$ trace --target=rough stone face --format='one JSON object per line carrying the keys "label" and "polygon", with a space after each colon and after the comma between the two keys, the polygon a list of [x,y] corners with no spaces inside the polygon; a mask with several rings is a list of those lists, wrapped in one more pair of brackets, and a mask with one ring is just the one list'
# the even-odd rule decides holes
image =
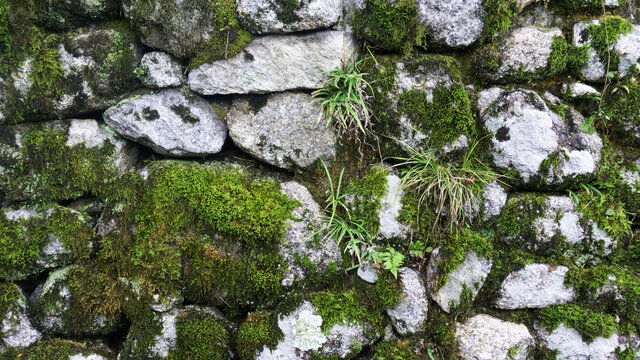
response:
{"label": "rough stone face", "polygon": [[306,0],[298,2],[290,9],[289,3],[285,3],[275,0],[239,0],[237,3],[237,12],[244,26],[252,32],[257,34],[286,33],[299,31],[303,31],[327,28],[337,23],[342,13],[341,0]]}
{"label": "rough stone face", "polygon": [[619,347],[622,350],[627,349],[627,340],[615,333],[609,338],[598,337],[589,343],[584,342],[580,334],[575,329],[568,327],[562,322],[558,327],[551,332],[539,326],[535,328],[542,346],[557,353],[556,359],[560,360],[581,359],[617,359],[615,352]]}
{"label": "rough stone face", "polygon": [[357,274],[362,280],[372,284],[376,283],[378,279],[379,275],[377,271],[372,265],[371,263],[367,262],[366,262],[357,268]]}
{"label": "rough stone face", "polygon": [[484,191],[482,197],[483,201],[484,213],[484,221],[500,215],[505,204],[507,200],[507,194],[503,187],[501,186],[499,182],[495,181],[485,186]]}
{"label": "rough stone face", "polygon": [[285,241],[280,246],[280,253],[289,267],[283,276],[282,286],[290,286],[296,281],[303,280],[306,276],[304,269],[295,263],[295,253],[302,259],[306,257],[310,261],[317,266],[317,273],[325,273],[330,263],[341,264],[342,258],[340,250],[337,246],[336,242],[332,239],[317,246],[313,238],[314,231],[319,229],[323,226],[321,218],[322,214],[320,207],[313,199],[306,187],[294,181],[290,181],[280,184],[281,191],[291,199],[299,201],[302,205],[293,211],[292,217],[301,220],[291,221],[285,230]]}
{"label": "rough stone face", "polygon": [[340,31],[322,31],[309,34],[284,36],[278,35],[266,36],[255,39],[239,54],[232,58],[203,65],[189,73],[189,85],[192,90],[203,95],[261,93],[282,91],[296,89],[321,89],[327,79],[327,72],[338,68],[353,59],[357,41],[350,32]]}
{"label": "rough stone face", "polygon": [[537,72],[541,72],[546,69],[551,51],[552,42],[555,37],[563,36],[561,30],[557,28],[545,29],[534,26],[526,26],[513,31],[507,39],[499,46],[497,62],[499,66],[496,71],[491,71],[485,76],[488,81],[501,83],[508,80],[516,76],[534,76]]}
{"label": "rough stone face", "polygon": [[330,162],[335,156],[336,137],[331,127],[326,127],[324,118],[319,105],[310,95],[302,93],[275,93],[275,94],[244,97],[239,97],[235,99],[227,116],[227,123],[229,127],[229,135],[238,147],[255,157],[272,165],[287,169],[306,168],[319,159]]}
{"label": "rough stone face", "polygon": [[162,154],[176,156],[201,156],[220,152],[226,138],[227,128],[207,101],[195,95],[185,96],[181,91],[173,89],[166,89],[156,93],[150,93],[129,99],[107,110],[104,114],[105,122],[111,126],[116,132],[129,139],[143,144]]}
{"label": "rough stone face", "polygon": [[[465,360],[515,359],[520,360],[531,359],[527,353],[534,347],[535,340],[525,325],[506,322],[490,316],[482,314],[472,317],[462,324],[456,323],[456,337],[458,344],[458,354]],[[510,349],[516,349],[515,353],[515,357],[511,357]]]}
{"label": "rough stone face", "polygon": [[140,67],[143,71],[142,77],[142,81],[145,86],[152,88],[156,88],[177,87],[186,81],[183,71],[183,67],[179,61],[167,53],[159,52],[151,52],[145,54],[141,60]]}
{"label": "rough stone face", "polygon": [[[140,45],[133,34],[121,25],[107,24],[98,27],[78,29],[59,37],[47,51],[57,53],[58,57],[55,64],[43,64],[31,58],[27,59],[9,79],[16,90],[15,94],[21,103],[15,105],[26,108],[21,117],[25,120],[47,120],[59,118],[67,118],[105,109],[119,101],[125,93],[138,87],[134,71],[138,65],[141,55]],[[40,89],[34,86],[32,79],[38,70],[45,71],[52,77],[53,83],[49,89]],[[5,110],[5,121],[18,122],[22,118]]]}
{"label": "rough stone face", "polygon": [[563,92],[565,95],[575,99],[593,99],[601,95],[599,91],[592,87],[586,84],[578,82],[567,84],[563,84]]}
{"label": "rough stone face", "polygon": [[425,322],[427,317],[428,301],[424,285],[419,273],[415,270],[408,268],[403,268],[399,270],[399,276],[402,283],[402,298],[396,307],[392,309],[387,309],[387,313],[391,319],[392,324],[395,329],[400,335],[405,336],[424,330]]}
{"label": "rough stone face", "polygon": [[[288,315],[278,317],[278,326],[285,336],[278,344],[276,348],[272,350],[265,346],[263,350],[257,354],[256,360],[277,360],[284,359],[299,360],[308,359],[312,351],[327,356],[336,356],[341,359],[357,355],[356,344],[367,346],[376,340],[380,336],[376,334],[371,335],[371,331],[361,326],[352,324],[348,325],[342,325],[338,324],[331,327],[326,333],[326,337],[322,341],[319,339],[306,349],[301,349],[295,345],[307,344],[301,337],[304,336],[308,337],[308,334],[300,334],[296,332],[296,323],[300,321],[304,317],[317,317],[317,311],[313,305],[305,300],[299,307]],[[320,327],[323,322],[318,322],[316,330],[318,335],[321,333]]]}
{"label": "rough stone face", "polygon": [[27,306],[27,301],[25,296],[17,285],[12,284],[5,287],[6,290],[9,286],[15,289],[11,289],[20,293],[16,301],[8,305],[6,312],[0,312],[0,353],[7,348],[25,348],[41,339],[42,335],[32,326],[28,317]]}
{"label": "rough stone face", "polygon": [[482,33],[483,26],[482,11],[482,0],[472,0],[468,1],[462,0],[444,1],[432,0],[417,0],[418,16],[420,23],[425,27],[430,38],[436,44],[454,48],[464,47],[472,44],[479,38]]}
{"label": "rough stone face", "polygon": [[632,31],[627,34],[621,36],[617,43],[615,45],[614,50],[620,53],[620,63],[618,69],[621,76],[625,76],[629,74],[632,69],[640,70],[640,25],[634,25]]}
{"label": "rough stone face", "polygon": [[90,315],[80,318],[76,312],[78,305],[73,304],[74,295],[69,286],[70,274],[74,269],[73,265],[51,272],[45,282],[38,285],[30,297],[32,320],[38,329],[47,334],[53,334],[67,336],[90,335],[102,335],[111,333],[120,329],[122,325],[122,314],[118,312],[109,317],[99,314]]}
{"label": "rough stone face", "polygon": [[518,90],[508,91],[498,88],[492,88],[479,93],[478,106],[485,126],[493,135],[491,152],[496,166],[505,170],[515,170],[521,179],[522,185],[547,188],[561,186],[567,181],[575,179],[587,180],[598,170],[602,145],[602,141],[596,133],[589,135],[579,129],[585,119],[573,108],[567,109],[564,119],[550,108],[545,100],[554,105],[561,102],[548,93],[544,99],[531,90]]}
{"label": "rough stone face", "polygon": [[[439,249],[435,249],[431,254],[429,264],[426,270],[427,286],[427,290],[432,299],[437,302],[444,311],[448,313],[453,305],[459,304],[462,293],[465,288],[471,291],[472,300],[474,299],[484,283],[492,267],[492,263],[489,259],[478,257],[476,253],[472,251],[467,254],[464,262],[448,274],[442,274],[439,268],[446,260],[440,253]],[[443,275],[447,275],[447,282],[442,286],[440,286],[440,280]]]}
{"label": "rough stone face", "polygon": [[503,282],[499,291],[500,297],[495,305],[499,308],[504,309],[543,308],[548,306],[561,304],[573,301],[576,297],[573,288],[566,288],[564,285],[564,278],[569,269],[564,266],[554,266],[543,264],[531,264],[525,266],[522,270],[509,274]]}
{"label": "rough stone face", "polygon": [[387,190],[384,196],[381,200],[381,208],[378,214],[380,223],[379,235],[387,239],[397,238],[404,239],[408,238],[411,229],[409,225],[401,223],[396,219],[398,216],[402,207],[401,201],[404,195],[404,191],[400,188],[401,180],[396,174],[390,174],[386,176],[387,184]]}

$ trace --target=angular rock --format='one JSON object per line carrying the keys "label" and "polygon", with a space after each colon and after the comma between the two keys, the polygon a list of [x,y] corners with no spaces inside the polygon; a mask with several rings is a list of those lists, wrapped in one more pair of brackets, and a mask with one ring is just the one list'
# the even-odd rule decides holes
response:
{"label": "angular rock", "polygon": [[567,84],[563,84],[562,88],[564,95],[573,99],[595,99],[601,96],[600,92],[594,88],[586,84],[578,82]]}
{"label": "angular rock", "polygon": [[[488,82],[501,83],[523,76],[536,77],[541,77],[543,71],[547,68],[554,38],[563,36],[561,30],[557,28],[546,29],[535,26],[527,26],[515,30],[510,34],[498,48],[496,58],[492,60],[491,64],[495,64],[495,67],[488,67],[484,63],[483,71],[487,73],[482,75]],[[487,50],[481,47],[478,51],[483,52]]]}
{"label": "angular rock", "polygon": [[387,309],[387,313],[391,319],[392,324],[396,331],[402,336],[406,336],[415,333],[423,331],[427,317],[428,301],[424,285],[419,273],[415,270],[408,268],[401,268],[399,272],[402,285],[402,298],[396,307],[392,309]]}
{"label": "angular rock", "polygon": [[492,88],[479,93],[478,105],[482,119],[487,130],[493,134],[491,151],[494,164],[501,169],[515,171],[520,178],[518,182],[525,186],[548,188],[561,186],[572,180],[589,180],[599,168],[602,141],[597,133],[589,135],[579,129],[585,119],[573,108],[566,109],[563,117],[549,106],[563,106],[558,99],[547,93],[544,99],[533,91],[524,89],[509,91],[498,88]]}
{"label": "angular rock", "polygon": [[296,281],[303,280],[307,275],[303,267],[295,262],[296,254],[301,260],[306,259],[315,265],[317,273],[325,273],[328,269],[329,265],[333,263],[339,268],[342,261],[342,255],[334,239],[318,244],[315,243],[314,232],[323,226],[320,206],[315,202],[306,187],[294,181],[280,183],[281,192],[288,197],[301,203],[292,213],[292,217],[300,220],[290,221],[285,230],[285,240],[280,246],[279,252],[283,257],[288,266],[283,276],[282,285],[289,287]]}
{"label": "angular rock", "polygon": [[28,317],[27,306],[27,300],[21,289],[16,285],[9,283],[4,284],[0,284],[0,290],[2,294],[3,304],[5,306],[0,313],[0,354],[4,349],[11,348],[18,349],[27,347],[41,339],[42,335],[32,326]]}
{"label": "angular rock", "polygon": [[379,275],[377,270],[373,267],[371,263],[367,262],[360,265],[357,269],[357,274],[362,280],[372,284],[376,283],[378,279]]}
{"label": "angular rock", "polygon": [[484,212],[484,219],[485,221],[500,215],[504,206],[507,201],[507,193],[497,180],[484,187],[484,191],[482,195]]}
{"label": "angular rock", "polygon": [[499,291],[500,296],[496,304],[497,308],[504,309],[543,308],[548,306],[561,304],[573,301],[576,296],[574,289],[565,287],[564,282],[565,276],[568,272],[568,268],[564,266],[554,266],[543,264],[531,264],[525,266],[523,269],[508,275],[503,282]]}
{"label": "angular rock", "polygon": [[461,358],[467,360],[515,359],[520,360],[531,359],[528,352],[534,349],[535,344],[535,340],[525,325],[507,322],[487,315],[481,314],[468,319],[464,324],[456,323],[456,337],[458,345],[458,353]]}
{"label": "angular rock", "polygon": [[226,138],[227,128],[207,101],[195,95],[187,96],[177,89],[166,89],[156,93],[150,93],[130,98],[107,110],[103,115],[106,123],[115,131],[127,138],[150,147],[155,151],[162,154],[176,156],[203,156],[216,153],[221,150]]}
{"label": "angular rock", "polygon": [[[94,120],[74,120],[57,121],[0,127],[0,199],[5,192],[6,199],[13,201],[31,200],[42,197],[60,200],[70,199],[95,190],[97,180],[100,185],[129,171],[138,161],[138,148],[112,131],[109,127]],[[50,154],[59,154],[65,158],[59,158]],[[40,150],[43,146],[47,148],[47,153]]]}
{"label": "angular rock", "polygon": [[[50,48],[43,50],[49,56],[54,58],[53,62],[41,57],[28,58],[12,76],[12,82],[15,89],[15,96],[7,99],[8,104],[26,109],[20,114],[5,113],[5,121],[36,120],[45,120],[75,116],[97,111],[101,111],[118,102],[125,93],[139,86],[134,73],[142,54],[140,46],[135,37],[123,24],[116,23],[90,28],[81,28],[54,39]],[[33,78],[42,77],[38,72],[46,72],[50,86],[33,83]]]}
{"label": "angular rock", "polygon": [[379,234],[382,238],[389,239],[395,238],[400,239],[407,239],[411,229],[409,225],[401,223],[396,219],[399,215],[402,205],[401,201],[404,195],[404,192],[401,187],[401,180],[396,174],[390,174],[386,176],[387,184],[387,189],[384,196],[381,200],[381,208],[378,214],[380,225]]}
{"label": "angular rock", "polygon": [[183,67],[181,63],[170,55],[162,52],[150,52],[143,55],[139,68],[143,70],[142,81],[144,85],[150,88],[156,88],[177,87],[186,82],[186,77],[184,76]]}
{"label": "angular rock", "polygon": [[[431,255],[429,263],[426,270],[427,286],[427,290],[432,299],[446,312],[449,313],[452,307],[459,304],[464,290],[467,289],[471,294],[471,301],[475,298],[483,285],[492,267],[492,262],[488,259],[479,256],[473,251],[467,253],[464,262],[451,271],[449,274],[442,274],[440,268],[446,259],[440,253],[439,249],[434,249]],[[447,276],[447,281],[443,284],[440,283],[442,276]]]}
{"label": "angular rock", "polygon": [[539,326],[535,327],[541,345],[557,354],[556,359],[560,360],[581,359],[617,359],[616,354],[616,349],[625,350],[628,346],[627,342],[624,337],[617,334],[612,334],[609,338],[599,337],[588,343],[584,341],[578,331],[561,323],[558,327],[551,332]]}
{"label": "angular rock", "polygon": [[[219,359],[225,359],[229,358],[231,334],[232,328],[231,323],[227,321],[219,310],[213,307],[204,307],[192,305],[184,308],[176,309],[166,313],[157,314],[153,320],[157,327],[151,331],[140,324],[135,324],[131,327],[124,344],[119,358],[123,360],[150,359],[170,359],[187,354],[199,354],[208,358]],[[203,344],[201,339],[207,339],[207,343]]]}
{"label": "angular rock", "polygon": [[10,244],[0,240],[0,279],[12,281],[23,280],[46,270],[66,265],[89,255],[92,247],[91,239],[93,236],[90,225],[82,214],[76,211],[56,205],[51,207],[39,207],[15,209],[0,209],[0,225],[6,233],[10,235]]}
{"label": "angular rock", "polygon": [[328,71],[340,68],[353,59],[356,48],[356,40],[350,32],[340,31],[322,31],[309,34],[280,36],[276,35],[260,37],[254,40],[239,54],[232,58],[202,65],[188,74],[189,87],[194,91],[204,95],[261,93],[300,89],[318,89],[324,87]]}
{"label": "angular rock", "polygon": [[[322,318],[317,314],[317,310],[309,301],[305,301],[287,316],[278,316],[278,326],[284,335],[283,339],[279,341],[276,348],[272,350],[265,346],[256,356],[255,360],[273,360],[286,359],[297,360],[308,359],[311,353],[315,352],[325,356],[333,356],[341,359],[354,357],[363,346],[367,346],[379,338],[379,335],[360,325],[352,324],[347,325],[339,324],[334,325],[325,333],[321,332]],[[301,332],[302,328],[306,331]]]}
{"label": "angular rock", "polygon": [[[576,208],[574,201],[567,196],[548,196],[532,194],[519,194],[509,199],[508,206],[509,214],[505,213],[503,217],[513,217],[520,224],[517,229],[510,230],[506,228],[498,229],[502,234],[502,238],[509,243],[536,253],[549,254],[552,249],[567,245],[575,245],[584,261],[596,255],[602,256],[610,253],[617,243],[604,230],[600,229],[594,221],[588,218]],[[582,253],[584,249],[589,249],[590,254]]]}
{"label": "angular rock", "polygon": [[303,93],[277,93],[268,95],[258,95],[236,98],[227,116],[227,123],[229,127],[229,135],[237,146],[244,151],[261,160],[278,167],[288,169],[304,169],[320,159],[326,162],[333,160],[335,156],[336,137],[332,128],[326,126],[324,118],[319,105],[310,95]]}
{"label": "angular rock", "polygon": [[277,34],[328,28],[337,23],[342,13],[342,5],[340,0],[309,0],[299,1],[290,6],[289,3],[272,0],[239,0],[237,3],[237,9],[238,15],[244,27],[257,34]]}
{"label": "angular rock", "polygon": [[484,23],[482,18],[483,12],[483,2],[480,0],[472,0],[468,1],[462,0],[444,1],[432,0],[417,0],[418,18],[420,22],[426,29],[429,37],[435,44],[453,48],[465,47],[471,45],[481,36]]}
{"label": "angular rock", "polygon": [[[94,274],[86,274],[86,269],[82,269],[75,266],[70,266],[52,271],[43,283],[39,284],[29,298],[31,305],[31,318],[36,327],[44,333],[66,336],[93,335],[106,335],[120,330],[124,325],[121,312],[117,310],[108,314],[94,313],[84,307],[87,305],[79,302],[71,284],[80,278],[85,281]],[[106,299],[109,295],[105,293],[103,288],[93,289],[96,293],[92,300],[101,303],[111,299]],[[87,288],[82,291],[92,291]]]}

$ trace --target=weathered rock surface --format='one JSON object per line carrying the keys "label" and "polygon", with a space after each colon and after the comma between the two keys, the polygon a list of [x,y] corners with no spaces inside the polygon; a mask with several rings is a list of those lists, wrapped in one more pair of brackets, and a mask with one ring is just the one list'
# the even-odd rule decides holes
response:
{"label": "weathered rock surface", "polygon": [[0,353],[7,348],[25,348],[38,341],[42,337],[41,333],[32,326],[28,317],[27,306],[27,300],[21,289],[17,285],[11,284],[3,284],[3,298],[5,301],[9,300],[11,295],[17,295],[12,303],[3,303],[7,308],[0,311]]}
{"label": "weathered rock surface", "polygon": [[[15,98],[7,98],[7,108],[12,101],[15,107],[25,107],[21,114],[12,114],[5,110],[5,121],[34,120],[47,120],[75,116],[103,110],[116,103],[126,92],[139,87],[134,72],[142,55],[140,46],[135,37],[127,28],[118,24],[107,24],[98,27],[78,29],[59,38],[59,42],[46,50],[48,55],[55,57],[52,64],[40,59],[27,58],[16,72],[6,82],[10,81],[15,89]],[[42,76],[38,71],[47,73],[51,86],[34,85],[33,79]]]}
{"label": "weathered rock surface", "polygon": [[376,283],[378,279],[379,275],[377,269],[373,267],[371,263],[367,262],[360,265],[357,269],[357,274],[362,280],[372,284]]}
{"label": "weathered rock surface", "polygon": [[[464,262],[457,267],[448,274],[443,274],[440,268],[447,259],[440,253],[439,249],[434,249],[431,255],[429,263],[426,270],[427,286],[427,290],[432,299],[446,312],[449,313],[452,307],[459,304],[464,290],[466,289],[471,292],[471,300],[474,299],[482,287],[492,267],[492,262],[488,259],[479,256],[473,251],[467,253]],[[442,286],[440,283],[442,276],[447,276],[447,281]]]}
{"label": "weathered rock surface", "polygon": [[203,95],[261,93],[300,89],[321,89],[327,79],[327,72],[340,67],[354,58],[356,43],[352,33],[343,31],[322,31],[309,34],[284,36],[276,35],[260,37],[254,40],[239,54],[232,58],[202,65],[189,73],[189,85],[192,90]]}
{"label": "weathered rock surface", "polygon": [[340,266],[342,259],[341,253],[334,239],[316,244],[313,233],[324,225],[321,220],[322,214],[320,207],[313,199],[306,187],[294,181],[290,181],[280,184],[281,192],[293,200],[299,201],[302,205],[293,211],[292,217],[300,220],[290,221],[285,230],[285,240],[280,246],[280,253],[289,267],[283,276],[282,286],[291,286],[294,282],[306,278],[305,271],[302,266],[296,263],[295,258],[296,254],[302,259],[306,258],[315,265],[317,273],[325,273],[331,263],[337,265],[336,269]]}
{"label": "weathered rock surface", "polygon": [[404,195],[404,191],[401,187],[401,180],[396,174],[390,174],[386,176],[387,184],[387,190],[381,200],[381,208],[378,214],[380,224],[379,233],[380,236],[386,239],[398,238],[399,239],[407,239],[411,229],[409,225],[400,222],[396,219],[399,215],[400,211],[402,208],[402,199]]}
{"label": "weathered rock surface", "polygon": [[336,356],[341,359],[356,355],[362,349],[359,345],[366,346],[379,338],[379,334],[374,334],[363,326],[354,324],[345,325],[339,324],[333,326],[325,333],[321,332],[322,319],[317,313],[317,309],[306,300],[301,305],[288,315],[278,317],[278,326],[285,336],[273,351],[265,346],[263,350],[257,354],[256,360],[307,359],[312,351],[327,356]]}
{"label": "weathered rock surface", "polygon": [[423,331],[427,317],[428,301],[423,281],[418,271],[408,268],[403,268],[399,270],[399,275],[402,285],[402,298],[396,307],[392,309],[387,309],[387,313],[391,319],[392,324],[395,329],[400,335],[404,336]]}
{"label": "weathered rock surface", "polygon": [[38,16],[37,21],[41,23],[45,26],[57,30],[64,30],[74,26],[86,24],[90,22],[96,22],[114,18],[118,15],[121,5],[119,0],[53,0],[49,1],[40,1],[33,4],[36,15]]}
{"label": "weathered rock surface", "polygon": [[[32,320],[35,326],[44,333],[66,336],[91,335],[102,335],[111,333],[119,330],[123,326],[122,315],[118,310],[108,316],[99,313],[89,314],[84,314],[80,312],[85,310],[84,305],[78,303],[70,285],[72,273],[79,270],[73,266],[69,266],[51,272],[45,282],[38,285],[30,297]],[[107,296],[107,294],[98,294],[98,296]],[[100,301],[99,297],[95,300]]]}
{"label": "weathered rock surface", "polygon": [[163,52],[151,52],[144,54],[141,60],[140,67],[144,73],[141,75],[143,84],[150,88],[154,88],[177,87],[186,81],[182,65],[179,61],[168,54]]}
{"label": "weathered rock surface", "polygon": [[227,128],[207,101],[195,95],[186,96],[181,91],[174,89],[166,89],[156,93],[150,93],[128,99],[109,109],[103,115],[106,123],[110,125],[114,131],[129,139],[150,147],[155,151],[162,154],[176,156],[200,156],[217,153],[221,150],[226,138]]}
{"label": "weathered rock surface", "polygon": [[601,94],[598,90],[586,84],[578,82],[573,82],[575,83],[563,84],[562,88],[564,95],[573,99],[594,99],[600,96]]}
{"label": "weathered rock surface", "polygon": [[598,359],[617,359],[616,354],[616,349],[625,350],[628,345],[624,338],[615,333],[608,338],[598,337],[588,343],[584,341],[579,333],[575,329],[568,327],[562,322],[558,327],[551,332],[539,326],[536,326],[536,331],[542,346],[557,353],[556,359],[560,360],[581,359],[595,360]]}
{"label": "weathered rock surface", "polygon": [[564,266],[554,266],[543,264],[531,264],[525,266],[522,270],[509,274],[503,282],[499,291],[500,296],[496,304],[499,309],[507,309],[542,308],[549,306],[562,304],[573,301],[576,296],[573,288],[566,288],[564,284],[565,275],[567,274],[568,268]]}
{"label": "weathered rock surface", "polygon": [[300,169],[308,167],[317,160],[331,161],[335,157],[336,137],[332,128],[325,125],[325,120],[321,111],[319,103],[315,102],[310,95],[302,93],[276,93],[268,95],[258,95],[236,98],[227,116],[227,123],[229,127],[229,135],[238,147],[255,157],[272,165],[287,169]]}
{"label": "weathered rock surface", "polygon": [[508,322],[483,314],[472,317],[462,324],[456,324],[456,337],[458,344],[458,354],[465,360],[515,359],[520,360],[531,359],[528,353],[535,345],[535,340],[525,325]]}
{"label": "weathered rock surface", "polygon": [[484,220],[490,219],[500,215],[504,206],[507,201],[507,193],[497,180],[484,187],[484,191],[482,195],[484,212]]}
{"label": "weathered rock surface", "polygon": [[293,6],[276,0],[239,0],[237,3],[237,11],[240,19],[246,28],[257,34],[267,34],[286,33],[327,28],[337,23],[342,13],[342,5],[340,0],[305,0],[297,2]]}
{"label": "weathered rock surface", "polygon": [[[92,245],[91,240],[91,226],[81,213],[73,210],[55,205],[57,206],[13,209],[8,208],[0,209],[0,217],[3,229],[7,234],[11,234],[14,247],[6,243],[0,251],[0,259],[4,259],[0,268],[0,279],[12,281],[23,280],[30,276],[38,274],[45,270],[67,265],[90,253]],[[37,254],[30,253],[35,250]],[[17,261],[13,259],[21,259]]]}
{"label": "weathered rock surface", "polygon": [[420,22],[426,29],[429,37],[435,44],[455,48],[463,47],[471,45],[479,38],[482,33],[484,23],[482,18],[483,10],[482,0],[472,0],[468,1],[462,0],[444,1],[432,0],[417,0],[418,16]]}
{"label": "weathered rock surface", "polygon": [[[527,26],[514,30],[509,36],[499,47],[497,57],[494,61],[498,66],[494,69],[486,69],[485,79],[491,82],[500,83],[508,81],[517,77],[526,76],[539,78],[547,67],[552,48],[552,44],[555,37],[562,37],[563,35],[560,29],[556,28],[545,29],[535,26]],[[485,51],[482,47],[478,51]]]}
{"label": "weathered rock surface", "polygon": [[561,186],[571,179],[587,180],[598,170],[602,146],[602,142],[597,133],[589,135],[579,129],[585,119],[573,108],[567,109],[564,118],[552,110],[549,106],[561,104],[558,99],[547,93],[544,99],[531,90],[518,90],[508,91],[498,88],[492,88],[479,93],[478,106],[486,129],[493,134],[491,151],[494,163],[499,168],[516,171],[521,180],[522,185],[547,188]]}

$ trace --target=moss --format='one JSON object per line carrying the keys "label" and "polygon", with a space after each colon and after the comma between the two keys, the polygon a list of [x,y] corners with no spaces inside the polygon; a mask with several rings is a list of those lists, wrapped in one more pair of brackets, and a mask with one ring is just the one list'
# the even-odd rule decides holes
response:
{"label": "moss", "polygon": [[558,36],[553,39],[551,50],[546,71],[546,76],[554,76],[562,74],[566,72],[577,76],[586,63],[589,58],[587,46],[575,46],[567,42],[564,37]]}
{"label": "moss", "polygon": [[354,18],[354,31],[357,37],[366,41],[368,45],[373,47],[396,52],[409,53],[414,46],[424,46],[424,31],[420,25],[417,16],[417,9],[414,1],[410,0],[400,0],[392,3],[386,0],[366,0],[364,9],[356,14]]}
{"label": "moss", "polygon": [[547,198],[546,196],[533,193],[530,193],[515,197],[510,198],[502,211],[500,216],[493,220],[496,226],[498,233],[508,237],[517,238],[527,242],[531,242],[535,240],[535,230],[533,226],[534,220],[543,215],[543,205]]}
{"label": "moss", "polygon": [[612,70],[618,68],[620,57],[615,51],[609,51],[611,46],[613,46],[620,38],[620,36],[628,33],[633,29],[633,25],[623,18],[617,17],[602,17],[599,25],[590,25],[586,28],[590,39],[590,45],[598,55],[601,60],[606,64],[608,59]]}
{"label": "moss", "polygon": [[295,10],[299,9],[303,3],[302,1],[298,0],[280,0],[277,2],[278,6],[276,13],[277,18],[285,24],[290,24],[300,19],[295,12]]}
{"label": "moss", "polygon": [[491,258],[493,246],[490,240],[467,229],[461,231],[457,231],[449,236],[442,248],[442,255],[446,260],[442,263],[441,274],[439,285],[441,287],[447,284],[449,273],[454,270],[464,262],[468,253],[472,251],[476,253],[479,257],[486,257]]}
{"label": "moss", "polygon": [[25,350],[19,352],[17,358],[33,360],[68,360],[71,356],[78,355],[90,356],[92,354],[109,359],[115,357],[115,354],[108,350],[101,348],[94,347],[89,344],[67,340],[55,338],[39,342]]}
{"label": "moss", "polygon": [[257,352],[262,350],[265,346],[272,350],[274,350],[279,342],[284,336],[277,324],[277,320],[275,314],[265,313],[250,313],[245,321],[239,327],[237,335],[237,344],[238,354],[241,360],[253,360]]}
{"label": "moss", "polygon": [[391,340],[378,343],[375,347],[375,351],[373,355],[373,360],[416,360],[425,359],[424,354],[421,357],[421,350],[418,345],[409,340],[401,340],[397,339],[395,340]]}
{"label": "moss", "polygon": [[484,21],[483,34],[482,36],[483,42],[492,42],[498,37],[508,32],[512,27],[515,19],[519,12],[517,2],[513,0],[486,0],[483,4],[483,17]]}
{"label": "moss", "polygon": [[628,347],[623,350],[619,349],[621,348],[616,349],[615,354],[617,360],[634,360],[638,357],[637,356],[636,352],[630,347]]}
{"label": "moss", "polygon": [[[548,8],[554,11],[564,15],[565,14],[571,15],[577,12],[598,13],[602,13],[602,0],[552,0],[548,2]],[[621,0],[617,2],[620,7],[627,4],[627,0]]]}
{"label": "moss", "polygon": [[628,218],[623,204],[615,199],[611,194],[607,193],[600,195],[594,192],[586,192],[578,195],[580,210],[585,217],[594,221],[600,229],[606,231],[609,236],[615,240],[621,240],[631,236],[631,223]]}
{"label": "moss", "polygon": [[380,167],[372,167],[363,179],[357,179],[350,182],[346,189],[346,195],[354,195],[354,200],[350,205],[352,218],[361,220],[363,224],[370,234],[378,234],[380,225],[379,220],[379,212],[381,208],[381,198],[385,195],[387,188],[387,180],[388,170]]}
{"label": "moss", "polygon": [[20,299],[22,295],[19,287],[12,283],[8,283],[0,282],[0,318],[5,319],[7,314],[15,305]]}
{"label": "moss", "polygon": [[570,303],[556,306],[552,306],[541,309],[538,313],[542,326],[549,331],[553,331],[562,323],[578,331],[587,342],[591,342],[597,337],[601,337],[608,338],[616,332],[617,328],[616,322],[614,317],[610,315],[590,310],[579,305]]}
{"label": "moss", "polygon": [[13,62],[13,37],[10,31],[9,26],[9,22],[8,3],[4,0],[0,2],[0,74],[6,73],[9,69],[8,65]]}
{"label": "moss", "polygon": [[202,311],[186,310],[179,314],[176,320],[176,345],[174,350],[170,351],[168,359],[173,360],[202,359],[223,360],[228,359],[228,355],[230,339],[230,332],[228,326],[225,321],[210,315],[203,315]]}
{"label": "moss", "polygon": [[214,36],[209,39],[206,44],[195,56],[191,58],[188,66],[188,70],[194,69],[205,63],[209,63],[216,60],[229,58],[239,54],[250,41],[253,40],[253,36],[247,31],[241,28],[237,16],[235,8],[235,0],[218,0],[209,2],[210,11],[212,12],[212,22],[217,30]]}
{"label": "moss", "polygon": [[603,107],[604,112],[610,117],[611,121],[616,127],[617,133],[624,139],[631,139],[631,143],[636,143],[635,137],[629,134],[629,130],[624,125],[628,122],[636,125],[640,125],[640,112],[638,112],[637,105],[640,101],[640,82],[634,77],[620,82],[614,88],[618,89],[615,94],[610,91],[604,96]]}

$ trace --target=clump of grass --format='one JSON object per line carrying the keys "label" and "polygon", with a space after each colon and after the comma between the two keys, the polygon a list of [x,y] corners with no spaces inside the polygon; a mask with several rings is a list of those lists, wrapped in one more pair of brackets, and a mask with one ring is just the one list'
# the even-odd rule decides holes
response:
{"label": "clump of grass", "polygon": [[404,144],[411,157],[394,157],[393,159],[401,161],[395,167],[406,168],[402,171],[401,188],[406,191],[416,191],[419,195],[418,209],[425,200],[433,201],[436,215],[433,230],[435,231],[444,213],[447,220],[447,226],[451,230],[455,227],[462,228],[466,219],[468,209],[473,209],[481,193],[482,188],[497,179],[498,175],[475,158],[472,154],[479,142],[474,142],[464,155],[461,164],[457,164],[440,160],[429,150],[419,150]]}
{"label": "clump of grass", "polygon": [[359,144],[364,144],[364,139],[371,131],[373,115],[369,109],[368,97],[373,93],[371,86],[365,79],[366,74],[359,71],[361,60],[351,65],[346,65],[341,69],[334,69],[328,73],[328,79],[324,88],[312,92],[313,97],[320,101],[322,110],[327,117],[327,126],[333,123],[340,137],[346,137],[355,141]]}

